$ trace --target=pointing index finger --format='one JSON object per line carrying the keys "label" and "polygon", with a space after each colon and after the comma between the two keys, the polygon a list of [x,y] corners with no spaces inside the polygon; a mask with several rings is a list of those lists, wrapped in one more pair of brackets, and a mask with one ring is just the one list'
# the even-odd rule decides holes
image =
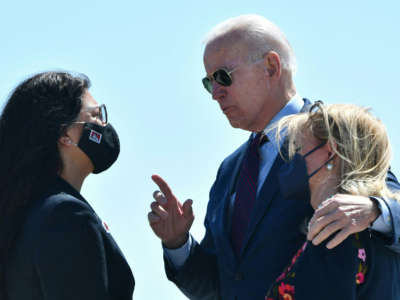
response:
{"label": "pointing index finger", "polygon": [[167,183],[158,175],[152,175],[152,179],[158,186],[163,194],[164,194],[167,199],[168,200],[175,197],[173,195],[171,190]]}

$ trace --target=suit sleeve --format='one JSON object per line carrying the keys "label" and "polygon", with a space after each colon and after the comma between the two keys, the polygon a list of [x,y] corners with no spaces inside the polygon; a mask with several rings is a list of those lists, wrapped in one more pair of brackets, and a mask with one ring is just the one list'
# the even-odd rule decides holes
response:
{"label": "suit sleeve", "polygon": [[198,244],[193,238],[193,243],[190,251],[190,255],[183,266],[177,270],[169,263],[168,259],[164,256],[166,272],[168,279],[174,282],[181,291],[190,299],[197,300],[195,299],[214,300],[219,299],[218,284],[218,274],[216,256],[212,251],[213,247],[210,243],[206,246],[208,239],[207,233],[201,244]]}
{"label": "suit sleeve", "polygon": [[[391,239],[387,243],[387,247],[396,253],[400,254],[400,202],[392,197],[387,199],[383,199],[387,205],[390,212],[390,216],[392,221],[392,232]],[[400,192],[400,185],[395,175],[389,170],[386,180],[387,185],[391,191],[396,192]]]}
{"label": "suit sleeve", "polygon": [[[213,209],[214,206],[211,200],[208,205],[206,218],[204,223],[206,230],[205,236],[200,244],[192,237],[192,243],[189,256],[182,267],[175,269],[173,265],[170,263],[168,258],[164,255],[164,260],[166,272],[168,279],[174,282],[177,286],[189,299],[196,300],[215,300],[220,299],[219,294],[219,281],[216,251],[208,221],[208,217]],[[218,180],[218,172],[216,181],[210,191],[210,199]]]}
{"label": "suit sleeve", "polygon": [[42,289],[45,299],[49,299],[65,300],[69,299],[82,300],[94,299],[99,300],[109,300],[107,271],[106,268],[106,259],[101,230],[101,226],[91,211],[83,203],[71,202],[67,202],[57,206],[48,219],[40,236],[37,241],[37,245],[35,253],[36,270],[39,276]]}

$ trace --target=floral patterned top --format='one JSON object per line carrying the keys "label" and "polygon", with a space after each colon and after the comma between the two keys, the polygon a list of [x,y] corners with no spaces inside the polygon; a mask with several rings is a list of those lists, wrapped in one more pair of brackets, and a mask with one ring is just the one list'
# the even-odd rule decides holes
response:
{"label": "floral patterned top", "polygon": [[289,265],[276,280],[267,293],[265,300],[278,300],[343,299],[357,299],[356,294],[357,286],[361,285],[365,282],[368,269],[367,262],[367,252],[360,238],[360,234],[354,234],[346,240],[343,244],[332,250],[327,249],[325,245],[315,246],[306,241],[293,257]]}

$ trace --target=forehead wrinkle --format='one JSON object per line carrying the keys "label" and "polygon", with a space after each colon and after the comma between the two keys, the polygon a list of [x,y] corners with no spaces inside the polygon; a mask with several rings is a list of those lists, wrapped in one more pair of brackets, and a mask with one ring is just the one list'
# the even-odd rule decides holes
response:
{"label": "forehead wrinkle", "polygon": [[248,60],[249,54],[247,45],[240,39],[235,38],[235,36],[230,34],[230,35],[220,37],[207,44],[204,54],[203,60],[206,67],[207,68],[234,67],[235,64],[246,62]]}

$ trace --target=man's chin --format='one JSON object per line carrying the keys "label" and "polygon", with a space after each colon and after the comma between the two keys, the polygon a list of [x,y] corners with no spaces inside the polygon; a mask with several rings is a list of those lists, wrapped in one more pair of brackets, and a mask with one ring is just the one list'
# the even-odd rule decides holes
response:
{"label": "man's chin", "polygon": [[235,121],[228,118],[229,124],[230,122],[231,127],[236,128],[240,128],[240,124],[239,122],[235,122]]}
{"label": "man's chin", "polygon": [[231,127],[235,128],[244,129],[242,130],[247,130],[245,126],[242,126],[244,125],[240,122],[233,120],[228,119],[229,123],[230,123]]}

